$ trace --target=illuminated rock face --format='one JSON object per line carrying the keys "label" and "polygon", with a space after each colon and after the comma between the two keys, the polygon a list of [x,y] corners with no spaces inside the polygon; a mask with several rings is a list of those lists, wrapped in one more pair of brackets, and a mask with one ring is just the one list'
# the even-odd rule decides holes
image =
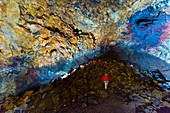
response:
{"label": "illuminated rock face", "polygon": [[[45,84],[55,78],[57,78],[67,73],[71,68],[75,68],[82,64],[87,62],[104,52],[100,47],[102,45],[114,45],[116,44],[132,50],[145,52],[146,54],[157,57],[168,63],[170,62],[169,49],[169,22],[170,18],[169,13],[170,13],[168,1],[162,0],[129,0],[127,3],[126,0],[117,1],[113,0],[107,0],[103,1],[95,0],[70,0],[72,1],[64,0],[26,0],[22,1],[18,0],[1,0],[0,4],[0,77],[1,75],[0,93],[2,96],[10,94],[15,94],[33,86]],[[136,63],[141,64],[141,60],[136,60]],[[130,59],[135,58],[132,54]],[[148,60],[146,57],[144,61]],[[125,55],[121,58],[124,59]],[[163,67],[163,63],[160,67]]]}

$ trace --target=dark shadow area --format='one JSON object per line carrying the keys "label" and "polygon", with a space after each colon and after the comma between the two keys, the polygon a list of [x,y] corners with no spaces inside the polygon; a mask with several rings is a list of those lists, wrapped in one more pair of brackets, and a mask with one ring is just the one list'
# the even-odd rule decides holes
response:
{"label": "dark shadow area", "polygon": [[100,56],[104,59],[108,59],[112,58],[116,60],[122,60],[126,62],[127,63],[129,63],[137,65],[143,68],[144,69],[146,69],[151,71],[158,70],[163,74],[166,79],[166,80],[170,80],[170,64],[163,60],[159,58],[149,54],[148,53],[137,50],[126,48],[120,45],[114,45],[116,46],[111,46],[109,47],[109,51],[108,51],[104,54],[102,55],[104,56]]}

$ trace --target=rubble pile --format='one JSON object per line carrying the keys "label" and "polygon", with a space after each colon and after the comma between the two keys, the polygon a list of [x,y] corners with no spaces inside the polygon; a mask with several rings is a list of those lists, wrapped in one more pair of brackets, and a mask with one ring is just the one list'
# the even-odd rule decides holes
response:
{"label": "rubble pile", "polygon": [[[63,79],[60,78],[52,81],[48,84],[40,87],[35,90],[28,91],[21,96],[10,96],[5,98],[3,102],[1,102],[1,111],[6,111],[6,113],[9,113],[13,111],[22,110],[26,112],[35,113],[45,112],[58,113],[62,113],[62,110],[72,110],[76,108],[80,109],[80,113],[82,109],[87,109],[92,106],[97,106],[102,104],[103,100],[109,98],[109,96],[113,95],[119,100],[123,101],[123,105],[126,105],[132,111],[137,113],[141,112],[148,113],[155,113],[159,109],[170,106],[169,102],[169,92],[163,89],[160,84],[166,83],[164,77],[158,72],[145,70],[139,67],[134,64],[126,63],[122,61],[108,59],[108,60],[97,59],[99,60],[94,60],[83,66],[80,66],[77,70],[67,77]],[[107,90],[104,88],[104,84],[102,81],[102,77],[106,72],[110,78]],[[154,77],[149,76],[152,73]],[[156,78],[156,75],[159,76],[159,79]]]}

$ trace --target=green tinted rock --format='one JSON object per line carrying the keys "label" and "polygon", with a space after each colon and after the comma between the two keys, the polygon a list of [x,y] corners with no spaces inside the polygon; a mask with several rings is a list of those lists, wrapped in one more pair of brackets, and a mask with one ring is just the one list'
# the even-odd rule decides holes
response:
{"label": "green tinted rock", "polygon": [[84,85],[84,81],[85,80],[81,79],[77,81],[75,81],[75,85],[78,87],[80,87]]}
{"label": "green tinted rock", "polygon": [[54,95],[52,98],[53,103],[56,104],[58,103],[60,99],[59,96],[60,95]]}
{"label": "green tinted rock", "polygon": [[71,95],[68,95],[71,93],[67,90],[64,90],[61,95],[62,97],[67,98]]}
{"label": "green tinted rock", "polygon": [[163,96],[162,92],[156,89],[155,88],[152,92],[152,96],[153,96],[158,99],[161,100],[162,100]]}
{"label": "green tinted rock", "polygon": [[93,95],[97,93],[95,91],[91,91],[90,90],[89,94]]}
{"label": "green tinted rock", "polygon": [[72,96],[76,96],[77,94],[77,89],[73,87],[71,89],[71,94]]}

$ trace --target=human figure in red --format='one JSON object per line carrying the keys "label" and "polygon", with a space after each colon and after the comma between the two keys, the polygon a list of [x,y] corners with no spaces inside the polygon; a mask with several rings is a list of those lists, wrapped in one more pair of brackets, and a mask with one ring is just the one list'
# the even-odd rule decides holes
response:
{"label": "human figure in red", "polygon": [[106,60],[104,63],[104,68],[106,69],[108,66],[108,64]]}
{"label": "human figure in red", "polygon": [[105,73],[102,78],[102,81],[104,82],[104,86],[106,90],[109,82],[109,78],[107,73]]}
{"label": "human figure in red", "polygon": [[102,63],[101,60],[98,60],[98,65],[100,65],[101,67]]}
{"label": "human figure in red", "polygon": [[93,64],[94,65],[96,65],[96,61],[94,59]]}

